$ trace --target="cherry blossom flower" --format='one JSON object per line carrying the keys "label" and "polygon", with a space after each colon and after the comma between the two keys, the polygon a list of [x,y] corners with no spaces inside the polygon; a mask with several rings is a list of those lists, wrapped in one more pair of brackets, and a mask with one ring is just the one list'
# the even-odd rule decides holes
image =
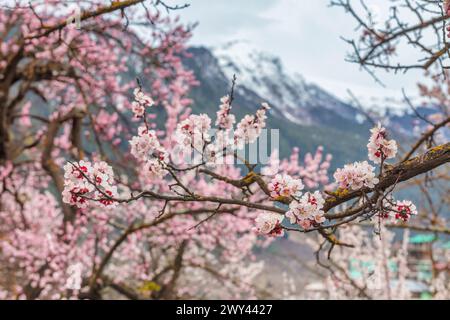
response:
{"label": "cherry blossom flower", "polygon": [[141,104],[136,101],[132,102],[132,111],[136,117],[143,117],[143,116],[145,112],[145,107]]}
{"label": "cherry blossom flower", "polygon": [[292,178],[290,175],[284,174],[277,174],[268,185],[270,191],[270,195],[274,198],[281,197],[289,197],[294,195],[301,196],[301,190],[303,190],[304,186],[301,180]]}
{"label": "cherry blossom flower", "polygon": [[135,100],[142,105],[148,107],[150,107],[154,105],[154,102],[152,98],[151,98],[147,95],[143,93],[141,89],[137,88],[134,91]]}
{"label": "cherry blossom flower", "polygon": [[96,163],[93,165],[89,162],[81,160],[77,163],[67,163],[64,167],[64,179],[64,189],[62,192],[62,196],[63,202],[82,208],[86,208],[91,204],[90,199],[94,203],[105,207],[114,206],[118,204],[112,199],[118,196],[117,187],[113,185],[114,181],[113,171],[111,167],[103,161]]}
{"label": "cherry blossom flower", "polygon": [[262,212],[255,220],[256,225],[255,230],[258,234],[260,234],[275,237],[283,236],[284,232],[281,226],[282,216],[278,214],[270,212]]}
{"label": "cherry blossom flower", "polygon": [[213,142],[209,143],[206,147],[203,154],[206,165],[213,167],[217,165],[224,164],[232,164],[234,158],[231,158],[230,155],[235,149],[234,142],[229,130],[219,130],[215,132],[215,133]]}
{"label": "cherry blossom flower", "polygon": [[258,109],[255,115],[246,115],[238,124],[235,132],[234,138],[237,148],[241,149],[247,143],[251,143],[255,142],[261,133],[263,128],[266,126],[265,119],[267,118],[266,113],[270,108],[267,103],[262,103],[260,109]]}
{"label": "cherry blossom flower", "polygon": [[161,145],[158,139],[154,130],[147,130],[147,127],[141,126],[138,130],[138,136],[134,136],[130,142],[131,148],[131,154],[136,158],[141,161],[145,161],[153,157],[159,158],[160,160],[164,160],[167,156],[167,152]]}
{"label": "cherry blossom flower", "polygon": [[290,203],[289,208],[289,212],[288,210],[285,217],[289,218],[291,223],[299,224],[301,226],[305,229],[308,229],[315,224],[322,224],[325,220],[324,213],[322,209],[325,201],[319,191],[315,191],[314,193],[307,192],[298,200],[294,200]]}
{"label": "cherry blossom flower", "polygon": [[105,186],[108,184],[113,184],[114,182],[113,178],[114,174],[112,168],[106,162],[102,161],[94,163],[94,164],[92,172],[94,179],[95,183],[100,185]]}
{"label": "cherry blossom flower", "polygon": [[62,201],[71,205],[74,205],[80,208],[86,208],[88,205],[88,201],[87,196],[94,190],[94,186],[85,182],[83,186],[79,186],[68,184],[65,187],[62,193]]}
{"label": "cherry blossom flower", "polygon": [[67,163],[64,167],[64,178],[68,181],[79,180],[83,180],[85,175],[89,176],[93,172],[93,168],[90,162],[87,162],[83,160],[79,160],[78,165],[72,165],[71,163]]}
{"label": "cherry blossom flower", "polygon": [[227,130],[231,129],[236,121],[235,116],[231,114],[230,115],[231,107],[230,102],[230,98],[228,95],[221,98],[221,102],[220,109],[217,113],[217,119],[215,124],[219,127],[219,128]]}
{"label": "cherry blossom flower", "polygon": [[190,150],[193,148],[198,151],[202,151],[203,147],[206,143],[210,141],[209,131],[211,128],[211,119],[205,114],[198,115],[191,115],[185,120],[178,124],[177,129],[175,133],[175,140],[179,146],[186,150]]}
{"label": "cherry blossom flower", "polygon": [[145,110],[146,107],[150,107],[154,105],[154,102],[152,98],[145,94],[144,94],[140,88],[136,88],[134,91],[135,101],[132,102],[132,110],[135,116],[138,117],[143,117]]}
{"label": "cherry blossom flower", "polygon": [[390,220],[391,223],[396,223],[400,221],[406,222],[414,215],[418,214],[416,206],[412,202],[408,200],[396,201],[391,197],[383,202],[383,211],[378,214],[381,218]]}
{"label": "cherry blossom flower", "polygon": [[408,200],[405,200],[401,201],[397,201],[393,207],[394,212],[396,220],[402,220],[403,222],[407,222],[412,215],[416,215],[418,214],[416,206],[410,201]]}
{"label": "cherry blossom flower", "polygon": [[165,169],[163,164],[159,160],[155,159],[149,159],[144,165],[143,169],[143,173],[144,177],[150,180],[158,179],[161,178],[167,173]]}
{"label": "cherry blossom flower", "polygon": [[386,130],[379,122],[378,125],[371,130],[372,134],[367,145],[368,149],[368,155],[370,160],[378,164],[382,162],[382,160],[393,158],[396,156],[397,150],[397,144],[395,140],[387,140],[387,134]]}
{"label": "cherry blossom flower", "polygon": [[348,164],[341,168],[337,169],[335,173],[334,172],[334,177],[340,188],[344,189],[348,189],[357,190],[364,186],[366,187],[373,188],[379,181],[374,172],[375,168],[366,161],[362,162],[355,162],[352,164]]}
{"label": "cherry blossom flower", "polygon": [[221,149],[215,144],[210,144],[206,146],[204,155],[205,155],[206,164],[210,166],[213,166],[217,164],[223,164],[223,153]]}

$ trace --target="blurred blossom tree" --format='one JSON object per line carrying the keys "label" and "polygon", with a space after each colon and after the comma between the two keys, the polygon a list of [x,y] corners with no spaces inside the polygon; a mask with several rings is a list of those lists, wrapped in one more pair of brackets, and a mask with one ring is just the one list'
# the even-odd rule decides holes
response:
{"label": "blurred blossom tree", "polygon": [[[324,241],[318,249],[339,247],[339,260],[356,246],[348,229],[337,230],[358,220],[373,221],[384,242],[383,224],[431,232],[450,234],[445,222],[437,216],[433,220],[419,219],[411,226],[408,220],[419,212],[413,202],[394,200],[394,189],[447,164],[450,159],[450,144],[432,137],[449,124],[448,112],[441,108],[439,114],[427,119],[429,126],[413,148],[394,164],[399,147],[380,124],[372,129],[368,146],[368,158],[377,168],[367,161],[347,165],[334,174],[336,184],[328,180],[331,157],[319,147],[314,155],[306,154],[301,165],[298,149],[294,149],[290,158],[280,160],[274,151],[268,164],[257,166],[240,157],[239,150],[256,141],[264,128],[270,106],[263,102],[256,113],[237,120],[232,113],[235,78],[228,94],[221,99],[215,123],[206,114],[191,115],[189,89],[197,83],[192,73],[181,64],[192,27],[180,25],[169,13],[186,6],[170,6],[161,1],[130,0],[114,1],[106,5],[104,1],[79,1],[79,11],[66,1],[45,0],[32,3],[17,1],[0,9],[0,196],[0,297],[13,299],[62,298],[100,299],[114,292],[131,299],[216,298],[257,298],[262,290],[253,283],[263,264],[254,261],[252,251],[255,246],[263,247],[286,232],[301,233],[317,232]],[[442,90],[422,88],[424,96],[447,103]],[[139,72],[137,83],[126,74],[130,63]],[[218,128],[211,135],[212,123]]]}

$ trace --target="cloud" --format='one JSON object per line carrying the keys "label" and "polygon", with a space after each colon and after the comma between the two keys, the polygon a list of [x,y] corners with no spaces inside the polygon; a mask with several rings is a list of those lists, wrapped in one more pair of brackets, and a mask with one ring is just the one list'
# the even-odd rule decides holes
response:
{"label": "cloud", "polygon": [[199,44],[216,45],[233,39],[242,38],[242,32],[249,30],[261,30],[270,26],[274,21],[269,18],[261,16],[261,12],[266,8],[273,6],[277,0],[244,1],[238,0],[217,1],[205,0],[196,0],[191,2],[191,5],[180,13],[182,20],[192,22],[199,22],[199,25],[195,31],[193,43]]}
{"label": "cloud", "polygon": [[[398,75],[386,74],[383,70],[378,74],[389,89],[387,90],[375,83],[371,76],[357,65],[345,61],[346,54],[350,49],[340,36],[351,38],[355,37],[355,23],[341,8],[329,8],[329,0],[248,0],[242,1],[234,0],[222,1],[194,0],[190,7],[180,14],[184,21],[199,21],[200,25],[194,33],[193,43],[211,46],[217,46],[229,41],[238,40],[250,40],[256,48],[269,52],[280,57],[287,70],[300,73],[308,80],[312,80],[341,98],[346,96],[345,90],[341,89],[344,83],[357,95],[361,96],[377,94],[398,95],[402,88],[406,88],[409,92],[416,91],[416,82],[424,76],[421,71],[412,71],[405,75]],[[379,9],[375,10],[381,21],[387,13],[383,4],[387,0],[377,0],[376,4]]]}

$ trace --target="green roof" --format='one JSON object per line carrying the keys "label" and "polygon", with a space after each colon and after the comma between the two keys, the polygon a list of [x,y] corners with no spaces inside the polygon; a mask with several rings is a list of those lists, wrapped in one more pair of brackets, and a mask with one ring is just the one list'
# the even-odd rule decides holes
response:
{"label": "green roof", "polygon": [[435,240],[436,239],[435,235],[431,234],[417,234],[419,235],[412,236],[409,241],[414,244],[429,243]]}
{"label": "green roof", "polygon": [[442,247],[442,248],[446,249],[450,249],[450,241],[449,241],[445,243],[444,243]]}

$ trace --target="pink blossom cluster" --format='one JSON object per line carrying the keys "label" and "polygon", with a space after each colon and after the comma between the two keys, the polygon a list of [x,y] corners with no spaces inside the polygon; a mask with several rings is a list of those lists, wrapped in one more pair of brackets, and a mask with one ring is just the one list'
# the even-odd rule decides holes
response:
{"label": "pink blossom cluster", "polygon": [[394,223],[399,222],[397,221],[407,222],[413,215],[417,215],[418,213],[416,206],[412,202],[408,200],[404,200],[400,201],[389,201],[389,203],[384,205],[385,210],[379,215],[385,219],[390,219]]}
{"label": "pink blossom cluster", "polygon": [[210,137],[209,132],[211,128],[211,120],[208,115],[204,114],[198,115],[191,115],[186,119],[180,123],[179,123],[175,132],[175,139],[177,143],[182,149],[187,150],[191,150],[193,149],[201,152],[206,143],[210,142]]}
{"label": "pink blossom cluster", "polygon": [[[88,209],[72,217],[48,189],[56,184],[43,172],[40,161],[28,165],[19,160],[0,168],[0,207],[0,265],[4,265],[13,287],[7,288],[9,296],[15,298],[77,298],[79,291],[84,289],[109,250],[113,248],[124,227],[155,221],[152,226],[129,235],[110,258],[103,274],[115,284],[129,284],[132,291],[147,281],[155,281],[160,285],[173,288],[172,297],[190,298],[212,294],[211,283],[216,280],[225,298],[235,298],[252,289],[250,282],[259,269],[252,262],[252,248],[261,242],[252,230],[255,220],[257,233],[270,236],[264,244],[283,234],[282,215],[266,212],[257,217],[258,211],[244,206],[229,212],[225,204],[213,219],[205,220],[216,206],[204,203],[177,201],[166,202],[148,198],[118,206],[113,199],[117,197],[113,171],[105,162],[88,162],[83,160],[65,165],[63,199],[65,203]],[[130,141],[131,152],[140,164],[136,170],[128,164],[121,179],[120,192],[130,194],[132,190],[143,189],[139,181],[132,181],[135,171],[143,173],[162,194],[172,194],[170,178],[162,179],[168,163],[169,140],[176,130],[179,143],[189,149],[196,148],[206,154],[207,160],[217,164],[223,146],[241,146],[255,141],[264,127],[268,105],[264,103],[254,116],[246,116],[237,126],[237,133],[230,139],[228,135],[236,122],[228,96],[222,98],[216,124],[221,130],[212,144],[208,133],[212,120],[206,115],[188,117],[190,100],[185,97],[194,80],[191,72],[184,69],[181,61],[190,29],[170,24],[170,20],[162,15],[150,13],[155,27],[147,43],[133,42],[128,28],[125,33],[120,15],[94,18],[93,24],[106,31],[105,36],[85,30],[80,32],[67,27],[48,37],[29,37],[42,32],[42,22],[31,10],[0,10],[0,33],[8,35],[0,46],[0,78],[10,62],[6,57],[17,56],[22,47],[24,58],[19,63],[25,69],[53,62],[66,66],[82,78],[74,80],[61,67],[56,78],[44,83],[35,81],[31,86],[51,103],[43,114],[51,114],[49,121],[56,121],[79,105],[99,106],[89,110],[93,116],[90,130],[81,130],[81,140],[100,137],[101,144],[118,152],[119,134],[128,134],[120,113],[131,109],[137,118],[145,117],[146,123]],[[324,200],[319,191],[301,195],[302,188],[316,189],[328,182],[327,171],[331,157],[323,157],[320,147],[315,155],[307,154],[303,166],[298,165],[298,149],[290,158],[278,162],[279,168],[268,174],[271,178],[278,173],[270,184],[271,197],[286,195],[294,198],[286,215],[291,221],[309,229],[325,221],[323,208]],[[179,173],[182,183],[206,196],[240,198],[241,190],[226,182],[188,171]],[[142,76],[150,85],[155,102],[139,88],[134,91],[134,102],[121,105],[134,83],[120,83],[117,75],[126,70],[126,59],[131,56],[143,65]],[[72,134],[76,133],[75,120],[62,123],[55,139],[51,157],[61,165],[75,147]],[[147,124],[146,109],[155,103],[164,107],[168,117],[163,136],[154,131],[155,123]],[[410,201],[398,201],[387,214],[395,219],[405,221],[418,211]],[[50,3],[65,2],[46,0],[38,11],[47,25],[57,24],[61,20],[52,14],[58,11]],[[350,187],[375,179],[367,168],[344,181]],[[238,167],[221,166],[214,172],[233,181],[243,178]],[[32,127],[33,104],[27,100],[21,111],[23,127]],[[182,265],[176,283],[172,283],[171,269],[181,251]],[[24,159],[40,159],[41,146],[24,150]],[[386,142],[376,137],[374,144],[384,156]],[[117,101],[117,112],[107,114],[105,107],[111,107],[110,101]],[[261,201],[262,191],[249,195],[249,201]],[[126,165],[127,157],[117,156],[117,163]],[[0,281],[0,297],[3,297],[3,287],[7,281]],[[219,278],[212,277],[209,270],[218,270]],[[105,1],[88,1],[103,6]],[[180,243],[186,243],[185,251],[180,250]],[[92,151],[92,159],[98,157],[97,151]],[[161,209],[167,213],[160,221]],[[37,136],[46,130],[38,127]],[[133,15],[130,21],[141,21]],[[122,40],[122,46],[117,46],[117,39]],[[178,119],[187,119],[179,126]],[[104,207],[113,207],[107,213]]]}
{"label": "pink blossom cluster", "polygon": [[265,125],[266,111],[270,109],[267,103],[263,103],[261,108],[257,110],[256,115],[247,115],[241,120],[233,134],[232,131],[235,120],[235,116],[230,113],[231,109],[230,100],[229,96],[224,96],[221,100],[220,110],[217,113],[216,124],[220,130],[217,130],[213,140],[210,133],[211,127],[211,120],[208,115],[204,114],[196,115],[191,115],[178,124],[174,135],[174,139],[178,147],[185,151],[196,151],[203,155],[208,165],[223,164],[224,159],[229,152],[242,147],[248,143],[253,143],[257,139]]}
{"label": "pink blossom cluster", "polygon": [[231,151],[235,150],[232,137],[230,135],[230,130],[220,130],[215,132],[214,141],[206,146],[204,155],[206,161],[209,166],[213,166],[217,164],[224,164],[228,163],[229,164],[233,163],[233,159],[230,157],[228,162],[227,159],[227,155]]}
{"label": "pink blossom cluster", "polygon": [[145,112],[145,107],[150,107],[154,105],[154,102],[152,98],[145,94],[144,94],[140,88],[135,88],[134,93],[135,101],[132,102],[132,110],[133,112],[136,117],[143,117]]}
{"label": "pink blossom cluster", "polygon": [[117,188],[114,184],[114,174],[112,169],[107,163],[102,161],[94,163],[94,165],[87,161],[81,160],[77,163],[67,163],[64,167],[64,189],[62,193],[62,198],[64,202],[81,208],[85,208],[90,204],[90,200],[92,200],[104,207],[115,206],[117,203],[112,199],[118,196]]}
{"label": "pink blossom cluster", "polygon": [[369,159],[375,163],[379,164],[386,159],[395,158],[397,151],[397,144],[395,140],[387,140],[387,134],[386,129],[379,124],[371,130],[371,134],[372,133],[367,146],[368,148],[368,153]]}
{"label": "pink blossom cluster", "polygon": [[294,196],[303,190],[304,186],[301,180],[292,178],[290,175],[284,174],[277,174],[271,181],[268,185],[270,192],[271,197],[275,198],[280,197],[287,197]]}
{"label": "pink blossom cluster", "polygon": [[255,115],[246,115],[238,124],[234,136],[235,145],[239,148],[241,148],[246,144],[255,142],[261,133],[263,128],[266,126],[265,120],[267,119],[266,113],[270,108],[267,103],[262,103],[260,108],[257,111]]}
{"label": "pink blossom cluster", "polygon": [[230,98],[229,95],[223,96],[220,100],[222,104],[220,105],[219,110],[217,113],[217,119],[215,124],[221,129],[223,129],[227,130],[231,129],[236,121],[235,116],[229,112],[231,112]]}
{"label": "pink blossom cluster", "polygon": [[[39,105],[49,117],[48,121],[59,121],[77,107],[89,105],[90,121],[63,121],[56,135],[50,159],[62,167],[74,150],[75,133],[79,132],[83,147],[89,145],[90,163],[83,161],[74,164],[78,171],[73,171],[72,163],[66,166],[66,184],[63,196],[67,203],[88,208],[76,211],[60,205],[58,194],[48,191],[56,185],[41,166],[41,145],[24,150],[23,157],[34,161],[17,161],[0,168],[0,189],[9,191],[0,193],[0,252],[0,273],[12,281],[0,281],[0,297],[15,299],[52,299],[81,298],[88,290],[88,280],[122,232],[121,227],[137,223],[154,222],[165,202],[151,199],[116,206],[106,211],[100,200],[107,204],[111,199],[101,194],[114,182],[101,174],[94,175],[97,157],[106,149],[105,160],[114,152],[114,162],[124,168],[120,186],[121,193],[131,194],[131,190],[144,189],[142,180],[135,181],[135,173],[147,171],[157,175],[157,166],[165,162],[160,161],[158,144],[151,140],[158,135],[160,145],[167,149],[180,118],[184,119],[189,113],[187,93],[194,82],[193,72],[185,69],[181,60],[185,55],[185,44],[189,37],[189,30],[163,14],[126,9],[130,21],[142,21],[148,13],[154,25],[151,35],[143,39],[133,36],[130,28],[124,30],[121,14],[94,17],[89,23],[106,32],[98,33],[89,28],[81,32],[73,28],[65,28],[48,36],[31,38],[43,32],[39,15],[48,26],[61,23],[61,6],[66,5],[66,1],[27,2],[20,10],[0,10],[0,32],[3,36],[0,51],[0,79],[11,60],[7,59],[24,47],[23,59],[18,63],[26,69],[50,63],[57,65],[55,77],[44,82],[27,79],[48,104]],[[181,214],[150,228],[131,234],[115,251],[103,273],[114,282],[129,284],[133,291],[154,278],[162,286],[169,284],[171,274],[158,275],[162,270],[171,268],[182,241],[187,241],[180,277],[173,289],[173,297],[195,298],[206,293],[210,296],[228,299],[251,296],[254,290],[250,280],[259,271],[252,259],[252,248],[261,242],[252,230],[257,211],[241,208],[237,211],[219,215],[189,232],[188,230],[207,214]],[[126,82],[120,76],[126,69],[126,59],[131,58],[143,67],[139,75],[151,88],[152,98],[168,112],[163,136],[152,131],[150,139],[142,138],[156,124],[150,123],[137,134],[129,132],[133,129],[124,119],[132,109],[132,103],[127,101],[128,92],[134,87],[134,81]],[[208,195],[221,196],[225,193],[233,197],[238,195],[234,187],[187,172],[180,174],[180,179],[191,188]],[[24,105],[16,109],[20,116],[18,133],[39,137],[47,132],[47,126],[34,122],[31,116],[36,105],[24,98]],[[133,154],[139,158],[139,166],[130,165],[128,154],[119,149],[120,140],[130,135],[137,138]],[[167,206],[166,212],[182,212],[207,208],[208,204],[174,202]],[[239,170],[233,166],[220,166],[217,172],[233,179],[241,178]],[[151,101],[138,92],[135,104],[137,115],[142,115],[142,106],[147,111]],[[171,193],[169,182],[156,178],[150,185],[167,195]],[[211,282],[222,288],[222,279],[233,279],[240,281],[226,281],[227,289],[214,293]],[[86,1],[92,9],[105,6],[104,0]],[[220,271],[220,280],[205,271],[206,267]],[[34,13],[28,8],[32,5],[40,8]],[[145,121],[153,116],[144,112]],[[76,130],[75,122],[81,123],[80,130]],[[199,287],[199,281],[207,282]],[[72,71],[77,77],[71,78]]]}
{"label": "pink blossom cluster", "polygon": [[282,229],[281,222],[284,216],[271,212],[262,212],[255,220],[256,226],[254,230],[259,234],[268,236],[275,237],[283,236],[284,232],[283,227]]}
{"label": "pink blossom cluster", "polygon": [[289,208],[289,212],[288,210],[285,217],[289,218],[291,223],[295,224],[299,224],[302,228],[306,229],[310,229],[314,225],[323,223],[325,220],[323,208],[325,201],[319,191],[315,191],[314,193],[307,192],[298,200],[294,200],[290,203]]}
{"label": "pink blossom cluster", "polygon": [[137,159],[144,162],[150,159],[155,158],[164,161],[167,157],[167,153],[164,147],[162,147],[154,130],[149,130],[144,126],[138,127],[138,136],[134,136],[130,141],[131,149],[131,154]]}
{"label": "pink blossom cluster", "polygon": [[308,153],[305,157],[305,166],[299,166],[299,152],[297,148],[294,151],[289,160],[283,159],[281,162],[278,157],[278,152],[274,152],[270,158],[269,166],[263,168],[262,173],[270,176],[274,176],[268,184],[268,188],[272,198],[276,199],[280,197],[292,197],[293,199],[288,210],[285,215],[293,223],[298,224],[305,229],[309,229],[322,223],[325,222],[323,207],[325,201],[320,191],[308,192],[302,196],[302,191],[305,187],[302,182],[305,181],[307,188],[316,188],[321,184],[329,188],[327,172],[331,159],[329,154],[322,163],[323,158],[322,153],[323,149],[320,146],[314,156]]}
{"label": "pink blossom cluster", "polygon": [[373,188],[379,181],[374,172],[375,168],[366,161],[362,162],[355,162],[352,164],[348,164],[341,168],[337,169],[335,173],[334,172],[334,177],[340,188],[345,189],[357,190],[363,187]]}
{"label": "pink blossom cluster", "polygon": [[[95,121],[95,129],[99,134],[102,138],[108,141],[112,141],[112,144],[116,146],[121,143],[121,139],[119,136],[123,129],[122,125],[118,121],[119,117],[118,113],[109,113],[102,108],[97,115]],[[110,124],[114,123],[114,125]]]}
{"label": "pink blossom cluster", "polygon": [[160,143],[154,130],[148,130],[146,126],[142,126],[138,128],[138,136],[134,136],[130,141],[131,149],[131,154],[143,164],[143,170],[141,172],[143,178],[150,181],[164,177],[166,173],[166,163],[169,158],[168,153],[164,147]]}
{"label": "pink blossom cluster", "polygon": [[[5,281],[1,282],[0,295],[4,293],[3,299],[22,299],[29,298],[29,287],[34,292],[38,292],[40,296],[49,299],[76,298],[79,292],[78,288],[72,286],[71,291],[64,292],[64,288],[68,281],[69,271],[68,266],[74,262],[83,263],[83,270],[89,270],[92,266],[92,256],[96,238],[92,236],[92,229],[85,232],[80,231],[85,227],[80,218],[73,224],[66,224],[66,229],[62,228],[63,220],[60,204],[50,191],[41,192],[31,186],[30,182],[39,184],[36,173],[28,170],[29,177],[21,181],[25,183],[13,190],[20,193],[23,203],[18,205],[12,198],[3,195],[1,199],[2,205],[0,212],[0,218],[2,222],[0,233],[4,234],[8,233],[8,241],[0,241],[0,249],[2,253],[0,257],[1,264],[15,266],[13,270],[16,278],[21,280],[14,280],[11,287],[5,286]],[[12,276],[9,272],[5,277]],[[9,187],[13,186],[8,182]],[[26,197],[22,196],[26,192]]]}
{"label": "pink blossom cluster", "polygon": [[143,177],[149,180],[153,180],[157,179],[162,178],[167,174],[165,163],[158,159],[151,159],[144,163],[142,174],[143,172]]}

